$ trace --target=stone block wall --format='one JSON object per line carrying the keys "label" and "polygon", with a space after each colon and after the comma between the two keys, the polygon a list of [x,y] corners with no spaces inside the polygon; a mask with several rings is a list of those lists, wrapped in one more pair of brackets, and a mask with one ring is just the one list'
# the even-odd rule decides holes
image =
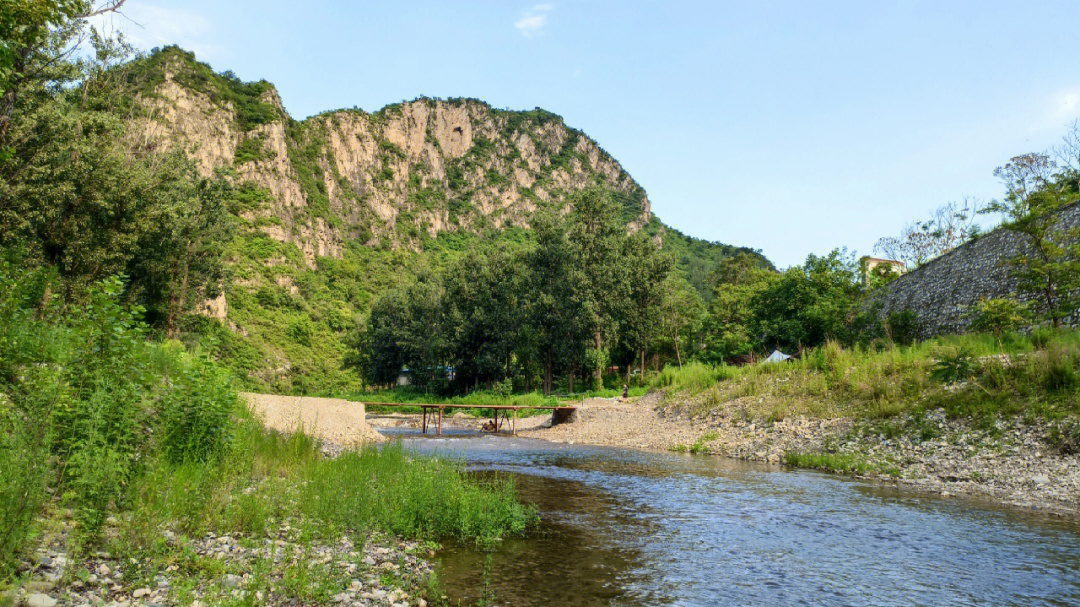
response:
{"label": "stone block wall", "polygon": [[[911,309],[918,317],[922,338],[940,334],[964,332],[970,324],[969,308],[983,298],[1017,296],[1017,282],[1010,274],[1008,260],[1021,253],[1030,253],[1031,247],[1026,236],[1004,228],[998,228],[943,255],[901,276],[872,296],[869,301],[879,303],[882,316]],[[1057,226],[1068,229],[1080,228],[1080,204],[1073,204],[1060,212]],[[1080,309],[1068,321],[1074,328],[1080,321]],[[1029,294],[1018,296],[1038,306],[1039,302]]]}

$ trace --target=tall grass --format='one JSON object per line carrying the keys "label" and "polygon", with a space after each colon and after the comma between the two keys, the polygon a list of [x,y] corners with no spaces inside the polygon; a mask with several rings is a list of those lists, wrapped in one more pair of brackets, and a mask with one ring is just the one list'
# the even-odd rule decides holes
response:
{"label": "tall grass", "polygon": [[[680,369],[669,367],[653,380],[652,387],[666,391],[668,401],[704,411],[736,406],[752,418],[778,419],[791,415],[885,419],[916,410],[943,409],[952,417],[972,417],[989,420],[1005,415],[1026,414],[1049,420],[1080,414],[1080,331],[1041,329],[1030,334],[1008,334],[999,342],[993,335],[983,334],[944,336],[905,347],[890,344],[882,349],[845,348],[834,342],[806,351],[800,359],[787,362],[736,367],[689,364]],[[947,386],[931,378],[931,371],[940,359],[961,351],[973,361],[975,372],[970,382]]]}
{"label": "tall grass", "polygon": [[508,536],[524,534],[537,520],[536,508],[519,503],[514,485],[505,479],[482,483],[466,473],[462,462],[412,454],[396,443],[380,447],[368,446],[348,451],[333,459],[322,457],[318,443],[302,433],[286,435],[263,429],[258,421],[242,411],[232,452],[215,464],[174,464],[161,460],[133,486],[132,515],[121,540],[128,546],[152,547],[161,528],[173,526],[186,535],[238,533],[257,537],[286,523],[302,527],[309,538],[332,540],[346,534],[361,539],[368,531],[380,531],[416,539],[435,540],[447,538],[486,543]]}
{"label": "tall grass", "polygon": [[[485,542],[523,531],[536,520],[535,510],[518,503],[512,483],[481,483],[467,475],[459,462],[411,456],[397,446],[347,452],[335,461],[322,457],[319,444],[303,434],[284,436],[268,431],[241,406],[231,377],[214,363],[173,343],[155,344],[138,318],[139,310],[121,305],[122,281],[109,278],[91,291],[86,305],[74,310],[40,305],[48,278],[0,264],[0,586],[32,542],[35,526],[51,500],[61,507],[49,510],[74,513],[76,547],[92,547],[119,536],[119,551],[167,552],[161,531],[168,528],[189,536],[209,531],[261,534],[288,519],[318,536],[378,530],[426,539],[448,537]],[[109,520],[118,520],[114,533],[101,533]]]}
{"label": "tall grass", "polygon": [[331,533],[379,529],[403,536],[428,539],[454,537],[461,540],[487,542],[508,535],[521,535],[535,521],[535,510],[518,502],[513,484],[505,481],[494,481],[481,485],[465,475],[461,462],[409,455],[398,443],[381,448],[369,447],[346,453],[337,459],[316,461],[306,471],[299,502],[311,519],[323,523]]}
{"label": "tall grass", "polygon": [[673,388],[690,391],[696,394],[712,387],[719,382],[733,377],[735,373],[735,368],[725,365],[714,366],[694,361],[680,367],[667,366],[650,381],[650,388]]}

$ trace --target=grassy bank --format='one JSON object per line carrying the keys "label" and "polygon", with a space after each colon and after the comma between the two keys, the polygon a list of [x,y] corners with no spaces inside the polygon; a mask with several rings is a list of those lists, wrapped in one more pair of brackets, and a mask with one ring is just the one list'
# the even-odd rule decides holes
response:
{"label": "grassy bank", "polygon": [[1029,335],[1009,334],[999,342],[993,335],[969,335],[941,337],[906,347],[889,344],[880,349],[843,348],[834,343],[806,351],[799,360],[775,364],[759,364],[740,367],[691,364],[680,369],[668,367],[651,382],[654,389],[664,390],[668,405],[683,407],[688,413],[707,413],[721,408],[736,409],[749,420],[772,421],[799,415],[821,418],[846,418],[885,423],[904,417],[916,424],[921,414],[941,408],[951,418],[965,417],[988,424],[1002,417],[1022,416],[1054,422],[1080,416],[1080,331],[1040,329]]}
{"label": "grassy bank", "polygon": [[[406,386],[392,389],[355,393],[351,393],[345,397],[349,400],[369,403],[368,411],[375,412],[420,413],[421,408],[396,407],[379,408],[377,403],[407,404],[411,403],[460,405],[543,407],[557,406],[561,404],[575,404],[586,398],[609,398],[621,396],[621,390],[612,389],[596,390],[571,394],[554,394],[548,397],[539,392],[531,392],[514,394],[490,390],[477,390],[464,395],[448,397],[421,391]],[[468,415],[479,417],[490,417],[493,411],[489,409],[458,409]],[[549,409],[523,409],[518,412],[519,416],[550,414]],[[640,396],[645,394],[648,389],[644,386],[630,388],[630,396]]]}
{"label": "grassy bank", "polygon": [[[301,551],[348,541],[360,547],[372,534],[428,541],[447,539],[483,543],[525,533],[538,519],[534,508],[519,503],[513,484],[500,479],[481,481],[467,474],[461,462],[412,455],[397,445],[348,451],[333,459],[324,458],[317,443],[301,433],[287,436],[265,430],[242,406],[229,373],[173,342],[156,343],[138,319],[139,311],[120,304],[121,282],[110,279],[94,289],[89,301],[75,309],[42,303],[50,278],[0,267],[0,591],[34,574],[24,561],[45,542],[73,561],[60,585],[91,576],[90,562],[107,552],[124,564],[123,584],[149,584],[166,572],[181,578],[173,587],[179,592],[212,583],[224,573],[221,562],[209,560],[193,549],[201,537],[227,535],[255,545],[278,540]],[[331,579],[303,563],[262,558],[263,575],[254,577],[245,592],[275,592],[285,599],[310,600],[299,577]],[[327,591],[348,579],[338,576]]]}

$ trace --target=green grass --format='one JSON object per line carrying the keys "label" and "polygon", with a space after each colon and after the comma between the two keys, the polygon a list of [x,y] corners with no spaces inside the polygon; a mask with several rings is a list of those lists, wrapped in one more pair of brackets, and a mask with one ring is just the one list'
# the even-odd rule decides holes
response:
{"label": "green grass", "polygon": [[[379,407],[377,403],[411,404],[430,404],[500,406],[508,405],[526,407],[518,411],[518,416],[545,415],[550,413],[550,409],[531,409],[527,407],[549,407],[563,405],[575,405],[587,398],[614,398],[622,395],[622,390],[611,388],[571,394],[555,394],[546,398],[539,392],[529,392],[508,394],[491,390],[477,390],[464,395],[448,397],[420,391],[407,387],[399,387],[392,389],[350,393],[345,397],[349,400],[367,403],[369,412],[384,413],[419,413],[423,410],[419,407]],[[469,408],[456,410],[477,417],[492,417],[493,409],[478,409]],[[629,389],[629,397],[643,396],[649,389],[645,386],[638,386]]]}
{"label": "green grass", "polygon": [[233,453],[216,464],[176,466],[157,461],[133,484],[127,545],[152,546],[158,529],[172,527],[194,538],[210,531],[217,534],[236,533],[256,538],[287,521],[303,526],[312,539],[331,540],[346,535],[361,537],[372,530],[420,540],[454,539],[485,544],[508,536],[524,534],[536,521],[535,508],[519,503],[513,483],[503,479],[480,481],[466,473],[462,461],[414,455],[397,443],[350,450],[331,460],[322,456],[317,442],[303,434],[284,435],[264,429],[244,411],[240,419]]}
{"label": "green grass", "polygon": [[877,467],[857,455],[847,454],[807,453],[790,451],[785,454],[784,463],[790,466],[823,470],[832,472],[862,475],[878,471]]}
{"label": "green grass", "polygon": [[[517,394],[508,394],[485,390],[475,391],[462,396],[446,397],[419,391],[407,387],[350,394],[347,399],[366,403],[429,404],[501,406],[508,405],[527,407],[555,406],[561,404],[560,399],[553,397],[545,397],[537,392]],[[421,413],[421,407],[379,407],[375,405],[367,407],[369,412]],[[486,409],[465,408],[457,410],[472,416],[481,417],[491,417],[494,410]],[[549,414],[551,410],[543,409],[523,409],[518,411],[518,416]]]}
{"label": "green grass", "polygon": [[[841,347],[834,342],[805,352],[800,360],[777,364],[759,364],[740,367],[689,364],[680,369],[669,367],[651,381],[652,388],[665,391],[667,405],[682,407],[692,413],[705,413],[720,409],[738,410],[747,419],[771,421],[799,415],[821,418],[845,417],[872,422],[908,417],[916,419],[927,411],[943,409],[950,418],[969,418],[988,423],[1003,417],[1019,416],[1050,421],[1080,416],[1080,332],[1073,330],[1054,331],[1043,329],[1030,335],[1012,334],[1004,337],[1000,350],[995,336],[976,334],[940,337],[907,347],[889,345],[879,350]],[[930,377],[936,364],[962,350],[970,355],[974,369],[969,381],[947,385]]]}
{"label": "green grass", "polygon": [[680,453],[703,454],[709,454],[713,452],[707,444],[719,438],[719,433],[715,431],[708,431],[693,443],[689,445],[681,444],[677,444],[669,447],[669,451]]}

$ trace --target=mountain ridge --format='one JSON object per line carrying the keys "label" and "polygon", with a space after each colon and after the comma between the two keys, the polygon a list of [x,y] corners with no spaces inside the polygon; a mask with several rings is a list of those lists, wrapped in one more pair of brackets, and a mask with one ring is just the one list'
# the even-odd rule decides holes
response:
{"label": "mountain ridge", "polygon": [[179,47],[165,47],[124,67],[135,92],[129,137],[133,148],[156,154],[183,148],[203,176],[224,175],[235,185],[230,209],[237,219],[238,234],[228,254],[232,277],[221,296],[205,306],[204,313],[221,320],[228,332],[206,325],[197,331],[214,333],[220,357],[236,362],[235,370],[258,386],[291,391],[326,391],[327,384],[337,382],[348,334],[358,325],[374,295],[425,268],[452,264],[462,251],[496,241],[523,246],[533,213],[545,208],[565,213],[569,194],[586,187],[601,186],[618,202],[628,231],[645,230],[675,255],[677,265],[707,299],[709,273],[718,261],[742,251],[759,256],[763,265],[772,266],[756,251],[688,237],[656,219],[645,191],[614,158],[580,130],[567,126],[560,116],[538,108],[526,111],[498,109],[473,98],[436,99],[425,97],[388,105],[372,113],[358,109],[330,110],[296,121],[286,112],[275,88],[267,81],[243,82],[229,72],[218,73]]}

